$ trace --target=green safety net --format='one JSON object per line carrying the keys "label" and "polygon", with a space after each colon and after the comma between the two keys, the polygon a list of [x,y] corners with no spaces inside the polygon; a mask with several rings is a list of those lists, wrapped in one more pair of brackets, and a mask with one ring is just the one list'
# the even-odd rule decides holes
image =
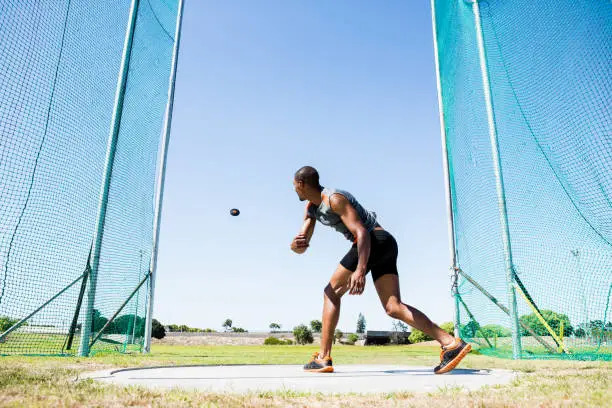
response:
{"label": "green safety net", "polygon": [[[155,187],[169,86],[179,0],[104,1],[0,0],[0,354],[76,354],[79,350],[83,329],[88,318],[93,329],[88,342],[95,340],[91,352],[142,350],[145,333],[155,205]],[[128,68],[114,159],[112,163],[105,220],[102,230],[93,307],[88,307],[91,280],[92,256],[99,214],[123,53],[133,4],[136,14],[132,45],[126,61]]]}
{"label": "green safety net", "polygon": [[[481,353],[504,357],[543,358],[612,359],[612,68],[612,5],[609,1],[529,0],[500,1],[433,0],[444,128],[446,139],[458,280],[454,291],[461,335],[478,345]],[[492,131],[498,137],[499,168],[493,153]],[[518,340],[513,342],[511,316],[516,316]],[[516,314],[512,306],[512,291],[516,300]],[[507,221],[508,233],[504,232],[504,215]]]}

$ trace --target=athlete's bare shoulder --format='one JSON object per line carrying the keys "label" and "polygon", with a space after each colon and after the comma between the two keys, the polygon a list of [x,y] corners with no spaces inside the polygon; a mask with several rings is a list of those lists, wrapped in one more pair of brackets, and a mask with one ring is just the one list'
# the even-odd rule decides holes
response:
{"label": "athlete's bare shoulder", "polygon": [[347,208],[347,206],[353,207],[349,201],[343,194],[339,193],[335,193],[333,194],[327,198],[329,207],[335,212],[342,211]]}

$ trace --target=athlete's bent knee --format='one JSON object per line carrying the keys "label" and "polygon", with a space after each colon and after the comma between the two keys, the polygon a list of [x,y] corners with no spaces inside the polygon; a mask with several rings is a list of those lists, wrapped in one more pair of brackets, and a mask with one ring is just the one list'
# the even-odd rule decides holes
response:
{"label": "athlete's bent knee", "polygon": [[396,319],[401,318],[403,305],[399,302],[388,302],[385,306],[385,310],[388,316],[389,316]]}
{"label": "athlete's bent knee", "polygon": [[334,305],[338,305],[340,302],[340,297],[333,288],[330,282],[324,289],[324,294]]}

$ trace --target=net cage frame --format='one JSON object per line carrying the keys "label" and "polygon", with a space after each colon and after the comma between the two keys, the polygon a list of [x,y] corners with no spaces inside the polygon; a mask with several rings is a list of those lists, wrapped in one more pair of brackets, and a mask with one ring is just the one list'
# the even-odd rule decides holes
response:
{"label": "net cage frame", "polygon": [[[473,323],[474,337],[480,334],[479,341],[475,341],[481,351],[493,351],[487,354],[515,359],[534,358],[591,359],[612,360],[612,348],[600,351],[612,292],[612,281],[609,286],[600,339],[596,351],[573,350],[564,343],[564,326],[562,321],[558,331],[551,327],[551,322],[546,320],[543,312],[523,281],[519,276],[513,257],[508,216],[507,201],[497,125],[495,115],[489,69],[490,60],[487,55],[482,24],[480,4],[487,2],[476,0],[454,0],[458,8],[462,6],[470,8],[473,16],[472,35],[475,40],[478,58],[477,62],[486,114],[486,121],[495,181],[495,191],[501,239],[503,243],[503,259],[505,274],[506,296],[505,301],[488,291],[486,280],[479,281],[467,271],[461,269],[457,246],[457,223],[455,219],[456,192],[453,188],[451,177],[453,167],[447,132],[448,126],[445,122],[445,115],[451,107],[445,106],[443,91],[439,44],[438,41],[439,29],[436,17],[436,0],[430,0],[431,6],[433,43],[443,167],[448,231],[451,287],[450,291],[454,301],[454,315],[453,319],[455,336],[462,336],[462,328],[466,326],[461,317],[463,312],[469,324]],[[510,353],[496,353],[497,343],[497,336],[490,338],[485,334],[469,305],[462,297],[459,287],[463,285],[467,285],[497,308],[501,313],[509,318],[510,324],[511,348]],[[520,318],[517,303],[517,293],[545,330],[544,336]],[[543,351],[536,353],[524,349],[523,338],[529,336]],[[578,257],[580,251],[572,249],[572,255]]]}
{"label": "net cage frame", "polygon": [[[99,352],[126,352],[134,350],[136,327],[140,325],[141,339],[136,350],[146,353],[150,352],[152,331],[155,282],[168,147],[171,130],[177,68],[185,0],[162,1],[161,6],[177,7],[171,14],[173,31],[164,33],[173,43],[168,51],[170,58],[165,62],[166,72],[161,71],[159,82],[165,81],[165,89],[157,88],[152,91],[166,96],[163,105],[159,104],[159,109],[164,115],[156,118],[161,125],[155,135],[148,135],[157,147],[155,152],[150,153],[154,156],[154,179],[151,185],[153,208],[149,234],[153,234],[149,245],[150,259],[143,259],[143,252],[141,248],[137,285],[125,287],[130,290],[123,299],[112,306],[112,316],[100,327],[94,327],[94,317],[96,310],[96,282],[102,244],[105,234],[106,214],[114,171],[115,158],[122,121],[127,85],[138,72],[132,73],[130,67],[135,32],[139,32],[140,52],[147,52],[148,41],[155,41],[148,37],[146,18],[141,16],[141,7],[144,3],[148,9],[148,18],[155,18],[161,31],[165,30],[149,0],[129,0],[129,6],[123,43],[108,137],[103,175],[100,179],[95,231],[83,271],[51,296],[40,295],[23,310],[17,319],[9,320],[9,326],[0,331],[0,355],[70,355],[89,356]],[[59,337],[63,337],[61,345],[42,346],[35,342],[31,346],[7,350],[13,336],[20,334],[33,318],[52,307],[54,302],[69,291],[74,291],[81,283],[68,332],[59,333]],[[105,330],[115,324],[130,302],[135,304],[134,315],[126,315],[130,321],[122,342],[106,339]],[[79,7],[69,0],[66,4],[65,18],[55,73],[54,85],[57,80],[68,35],[68,21],[72,7]],[[111,346],[94,351],[93,346],[102,342],[110,342]],[[71,21],[75,26],[88,23],[74,17]],[[37,337],[53,337],[58,335],[41,332]],[[144,291],[144,301],[139,307],[140,291]],[[55,97],[52,93],[49,104],[49,113]],[[144,318],[137,311],[144,307]],[[43,279],[53,279],[51,275]],[[141,17],[145,22],[139,23]]]}

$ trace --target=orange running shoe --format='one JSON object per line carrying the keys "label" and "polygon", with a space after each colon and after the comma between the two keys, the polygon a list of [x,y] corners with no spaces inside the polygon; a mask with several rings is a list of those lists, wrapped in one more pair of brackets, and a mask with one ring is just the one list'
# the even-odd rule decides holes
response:
{"label": "orange running shoe", "polygon": [[332,360],[330,356],[327,356],[321,359],[318,352],[314,352],[311,359],[304,367],[304,371],[310,372],[325,373],[332,373],[334,370]]}
{"label": "orange running shoe", "polygon": [[471,350],[471,345],[459,338],[455,338],[455,341],[451,344],[447,346],[442,346],[440,357],[441,362],[438,366],[434,368],[434,374],[443,374],[452,371]]}

